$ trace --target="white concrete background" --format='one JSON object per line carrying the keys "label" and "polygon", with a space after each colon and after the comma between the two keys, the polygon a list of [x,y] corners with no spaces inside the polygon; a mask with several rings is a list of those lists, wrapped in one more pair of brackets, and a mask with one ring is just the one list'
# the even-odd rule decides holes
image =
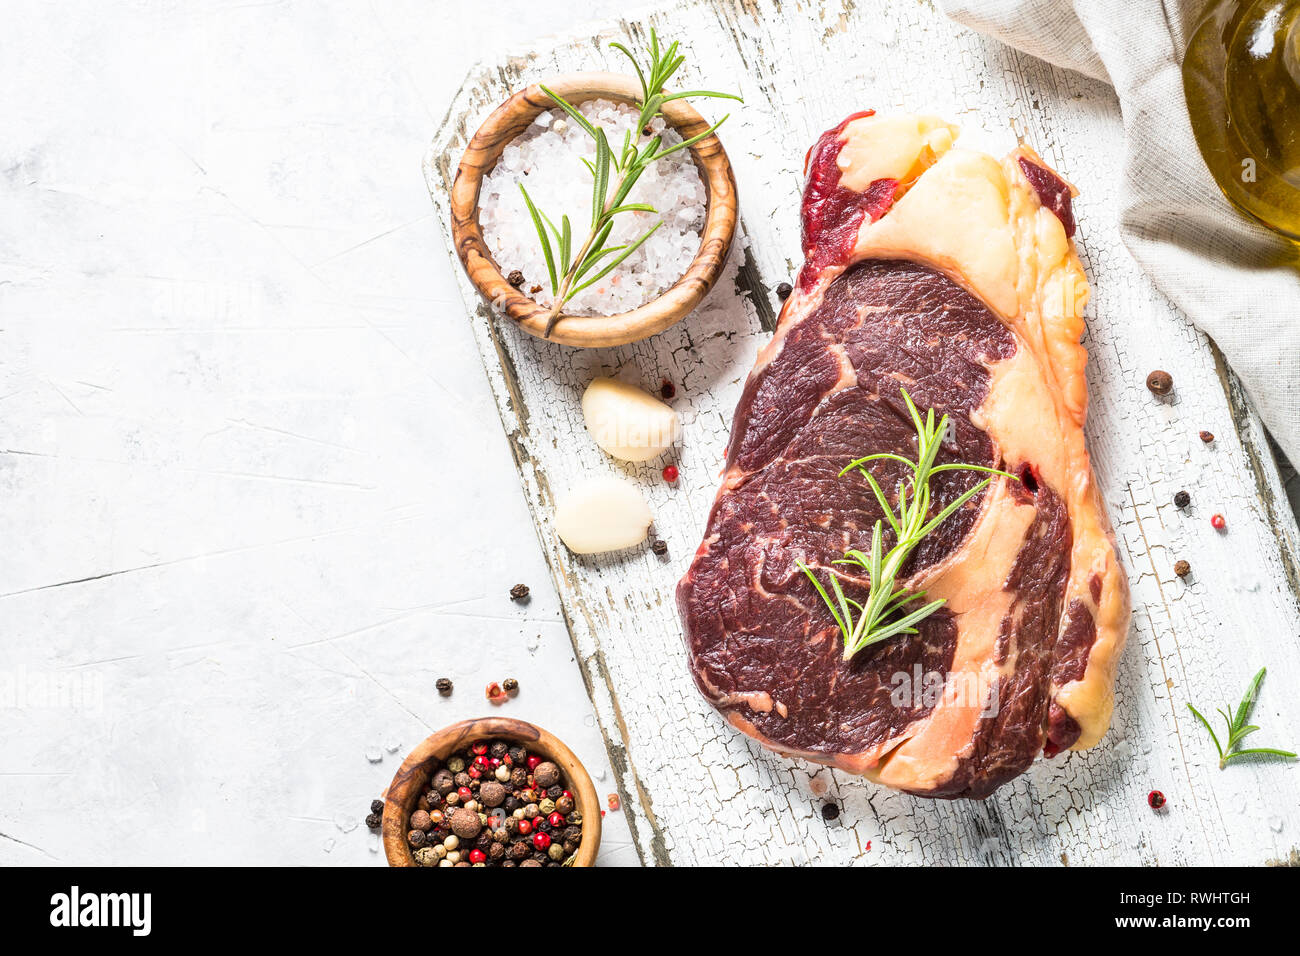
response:
{"label": "white concrete background", "polygon": [[[421,177],[420,158],[468,66],[495,48],[524,49],[534,37],[625,11],[615,2],[461,3],[375,0],[371,3],[26,3],[7,6],[0,50],[0,554],[0,863],[114,863],[381,864],[376,840],[359,822],[409,749],[433,728],[490,711],[535,720],[571,743],[606,793],[613,782]],[[637,863],[621,813],[606,816],[602,863]],[[520,697],[496,711],[482,697],[486,681],[518,677]],[[516,581],[530,583],[535,597],[522,608],[506,597]],[[456,694],[441,700],[433,684],[443,674],[456,680]]]}

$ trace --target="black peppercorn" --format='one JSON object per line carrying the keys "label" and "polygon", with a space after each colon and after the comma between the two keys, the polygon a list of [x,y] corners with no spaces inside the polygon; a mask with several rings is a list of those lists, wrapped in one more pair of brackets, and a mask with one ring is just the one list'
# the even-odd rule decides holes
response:
{"label": "black peppercorn", "polygon": [[826,821],[834,821],[840,816],[840,809],[838,805],[834,803],[827,803],[822,806],[821,811],[822,818]]}
{"label": "black peppercorn", "polygon": [[666,542],[662,539],[655,539],[653,542],[651,547],[654,554],[661,556],[667,553],[668,547]]}
{"label": "black peppercorn", "polygon": [[509,747],[505,741],[493,741],[489,748],[489,755],[493,758],[499,760],[503,759],[507,755]]}
{"label": "black peppercorn", "polygon": [[366,826],[371,829],[379,829],[382,824],[382,813],[370,813],[365,819]]}
{"label": "black peppercorn", "polygon": [[676,389],[673,383],[666,378],[661,381],[661,397],[665,400],[672,399],[676,393]]}
{"label": "black peppercorn", "polygon": [[561,785],[557,784],[548,788],[545,795],[554,801],[558,801],[563,794],[564,789]]}
{"label": "black peppercorn", "polygon": [[451,680],[445,677],[436,680],[436,688],[441,696],[449,696],[453,690],[453,684]]}
{"label": "black peppercorn", "polygon": [[523,284],[524,277],[521,271],[517,269],[511,271],[506,279],[511,286],[517,288]]}
{"label": "black peppercorn", "polygon": [[510,596],[513,601],[522,601],[528,598],[530,591],[529,587],[524,584],[520,583],[513,586],[510,590]]}
{"label": "black peppercorn", "polygon": [[527,753],[523,747],[517,746],[509,747],[508,754],[511,760],[512,764],[521,766],[526,763]]}
{"label": "black peppercorn", "polygon": [[782,282],[777,285],[775,290],[778,297],[783,301],[787,299],[793,291],[790,283],[786,282]]}
{"label": "black peppercorn", "polygon": [[516,694],[519,688],[519,684],[517,680],[513,678],[506,678],[502,684],[503,690],[508,694]]}
{"label": "black peppercorn", "polygon": [[417,849],[425,845],[427,841],[427,835],[423,830],[413,829],[408,832],[407,837],[408,843],[412,848]]}
{"label": "black peppercorn", "polygon": [[1174,504],[1179,508],[1185,508],[1189,505],[1191,500],[1190,495],[1186,490],[1179,490],[1174,497]]}
{"label": "black peppercorn", "polygon": [[444,768],[436,773],[431,782],[431,786],[439,792],[444,797],[449,793],[456,788],[454,777],[450,770]]}
{"label": "black peppercorn", "polygon": [[382,814],[385,805],[383,800],[379,799],[374,799],[370,805],[370,812],[373,814]]}

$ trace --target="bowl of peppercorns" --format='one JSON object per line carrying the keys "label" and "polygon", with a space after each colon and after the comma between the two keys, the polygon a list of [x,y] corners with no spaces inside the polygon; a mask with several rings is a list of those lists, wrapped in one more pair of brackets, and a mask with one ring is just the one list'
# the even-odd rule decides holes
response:
{"label": "bowl of peppercorns", "polygon": [[428,866],[445,867],[468,866],[533,867],[594,865],[601,834],[600,810],[593,782],[573,752],[556,737],[533,724],[512,718],[490,717],[456,723],[429,736],[408,755],[388,788],[382,813],[382,838],[388,863],[395,867]]}

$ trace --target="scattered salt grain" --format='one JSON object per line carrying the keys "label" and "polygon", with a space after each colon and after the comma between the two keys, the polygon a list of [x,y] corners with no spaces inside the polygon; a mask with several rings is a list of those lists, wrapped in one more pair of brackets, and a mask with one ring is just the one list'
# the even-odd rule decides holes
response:
{"label": "scattered salt grain", "polygon": [[[517,139],[506,146],[493,170],[484,179],[480,195],[480,223],[489,249],[504,275],[518,268],[525,278],[521,289],[545,307],[553,304],[547,268],[539,240],[518,186],[522,182],[536,206],[558,226],[566,213],[573,224],[575,253],[585,239],[591,220],[592,181],[579,156],[594,161],[595,141],[581,127],[544,111]],[[707,194],[688,150],[680,150],[648,166],[624,202],[650,204],[659,212],[630,212],[617,214],[607,247],[633,242],[658,221],[663,223],[634,253],[596,284],[569,299],[565,311],[571,314],[610,315],[639,307],[666,291],[685,273],[697,253],[706,216]],[[642,148],[648,140],[634,129],[639,111],[626,104],[594,99],[578,106],[580,111],[592,124],[603,128],[613,150],[620,150],[626,130],[638,134]],[[661,133],[664,147],[681,143],[681,138],[658,117],[649,124],[652,134]]]}
{"label": "scattered salt grain", "polygon": [[375,764],[382,762],[383,756],[382,752],[377,748],[372,747],[366,751],[365,756],[370,763]]}
{"label": "scattered salt grain", "polygon": [[395,754],[401,749],[401,745],[400,741],[392,740],[385,744],[385,749],[391,754]]}

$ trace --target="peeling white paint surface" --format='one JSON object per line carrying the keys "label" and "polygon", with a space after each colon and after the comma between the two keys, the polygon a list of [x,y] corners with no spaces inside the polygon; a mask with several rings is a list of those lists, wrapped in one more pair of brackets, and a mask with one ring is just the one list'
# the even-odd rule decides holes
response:
{"label": "peeling white paint surface", "polygon": [[[682,2],[648,18],[613,22],[512,58],[496,57],[470,73],[428,155],[428,175],[439,223],[447,228],[446,185],[469,134],[506,94],[553,72],[619,66],[605,42],[617,38],[640,44],[652,23],[666,36],[690,38],[684,88],[741,88],[746,100],[722,132],[739,181],[744,234],[718,287],[697,313],[653,340],[618,349],[579,351],[537,341],[491,315],[461,277],[475,335],[623,790],[635,841],[646,863],[1180,864],[1257,863],[1292,855],[1300,826],[1300,773],[1295,766],[1257,763],[1219,771],[1209,742],[1185,708],[1237,700],[1258,666],[1270,667],[1257,721],[1274,745],[1300,740],[1300,703],[1288,690],[1300,676],[1300,617],[1295,596],[1296,529],[1259,425],[1206,341],[1152,289],[1118,241],[1113,194],[1122,128],[1110,91],[957,29],[925,5],[884,0],[868,3]],[[1003,153],[1020,135],[1078,187],[1081,254],[1095,289],[1089,311],[1090,449],[1134,590],[1134,627],[1120,670],[1114,727],[1100,748],[1036,766],[984,803],[927,801],[873,787],[846,774],[773,756],[730,728],[698,697],[686,668],[672,590],[698,542],[722,462],[732,411],[775,304],[770,289],[793,274],[800,257],[797,215],[803,153],[819,132],[862,108],[938,113],[964,127],[963,143]],[[653,389],[665,377],[676,384],[685,435],[675,459],[683,476],[675,489],[658,480],[663,461],[625,467],[606,458],[584,432],[577,400],[588,380],[611,373]],[[622,472],[642,482],[670,555],[662,560],[646,552],[580,559],[565,551],[548,520],[555,494],[592,471]],[[1142,381],[1156,367],[1171,371],[1178,388],[1166,402],[1153,399]],[[1157,815],[1145,803],[1149,789],[1164,790],[1170,806]],[[819,808],[828,799],[843,805],[838,821],[824,823]],[[1230,521],[1227,535],[1214,533],[1207,519],[1218,510]],[[1186,512],[1171,503],[1181,487],[1194,495]],[[1194,565],[1185,581],[1172,573],[1178,557]],[[1219,436],[1211,446],[1196,437],[1203,428]]]}

